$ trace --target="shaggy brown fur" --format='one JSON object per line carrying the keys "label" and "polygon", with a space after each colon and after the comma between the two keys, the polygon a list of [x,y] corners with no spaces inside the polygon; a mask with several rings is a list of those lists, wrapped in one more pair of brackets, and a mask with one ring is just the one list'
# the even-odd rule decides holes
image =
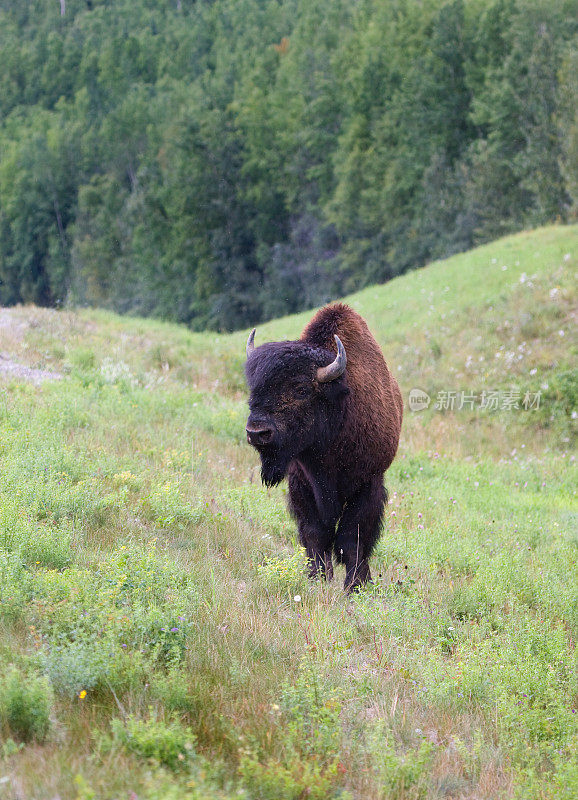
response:
{"label": "shaggy brown fur", "polygon": [[366,322],[359,314],[345,304],[338,303],[322,308],[305,328],[301,336],[301,341],[334,352],[336,348],[334,334],[338,335],[344,345],[347,356],[347,383],[350,393],[346,400],[346,418],[339,437],[324,457],[328,468],[333,468],[339,483],[350,490],[366,480],[367,476],[385,472],[393,461],[398,446],[402,422],[403,406],[402,396],[396,380],[390,373],[381,351]]}
{"label": "shaggy brown fur", "polygon": [[[257,347],[247,359],[246,372],[251,392],[250,403],[251,412],[247,425],[248,440],[260,452],[263,481],[270,486],[288,476],[289,506],[298,524],[300,539],[307,551],[311,566],[311,574],[324,573],[329,579],[332,575],[332,553],[346,568],[345,587],[350,591],[370,579],[368,559],[379,536],[386,496],[382,478],[397,452],[404,406],[398,384],[388,369],[379,347],[361,316],[345,304],[334,304],[321,309],[306,327],[299,341],[270,343]],[[327,383],[319,382],[316,370],[334,361],[336,348],[335,335],[340,338],[347,354],[347,366],[344,374]]]}

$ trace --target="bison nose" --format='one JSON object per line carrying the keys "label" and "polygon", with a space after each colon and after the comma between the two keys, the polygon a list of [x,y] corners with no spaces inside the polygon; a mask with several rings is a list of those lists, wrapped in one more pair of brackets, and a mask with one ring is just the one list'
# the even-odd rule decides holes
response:
{"label": "bison nose", "polygon": [[254,446],[265,445],[271,442],[273,437],[273,430],[270,428],[258,428],[246,427],[247,441]]}

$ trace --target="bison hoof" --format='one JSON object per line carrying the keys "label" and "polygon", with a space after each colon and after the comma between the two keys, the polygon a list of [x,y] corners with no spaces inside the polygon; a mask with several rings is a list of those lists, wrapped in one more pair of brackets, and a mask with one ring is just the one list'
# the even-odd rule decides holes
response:
{"label": "bison hoof", "polygon": [[308,575],[311,579],[319,577],[329,581],[333,580],[333,566],[331,557],[326,555],[324,559],[320,559],[316,562],[314,561],[310,561],[310,569]]}
{"label": "bison hoof", "polygon": [[351,594],[362,589],[366,584],[372,582],[371,574],[368,565],[360,565],[353,574],[346,574],[346,577],[344,585],[344,589],[346,593]]}

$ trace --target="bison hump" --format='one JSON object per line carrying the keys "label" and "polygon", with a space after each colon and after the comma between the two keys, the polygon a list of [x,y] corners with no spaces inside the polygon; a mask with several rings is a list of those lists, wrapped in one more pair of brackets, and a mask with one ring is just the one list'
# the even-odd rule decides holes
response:
{"label": "bison hump", "polygon": [[378,464],[378,470],[387,469],[397,449],[402,419],[403,405],[400,391],[395,379],[390,373],[380,348],[365,321],[355,310],[340,302],[323,307],[311,320],[302,333],[301,340],[314,346],[324,348],[332,352],[336,351],[334,335],[338,335],[344,345],[347,356],[347,380],[350,391],[341,457],[347,460],[346,451],[357,463],[359,468],[362,463],[369,469]]}
{"label": "bison hump", "polygon": [[323,348],[336,353],[335,335],[339,336],[346,350],[348,367],[348,374],[351,378],[354,373],[359,373],[359,378],[367,380],[368,371],[375,373],[383,380],[387,380],[388,373],[384,358],[377,343],[363,318],[355,311],[344,303],[334,303],[323,308],[316,314],[303,331],[301,340],[316,347]]}
{"label": "bison hump", "polygon": [[301,340],[315,346],[335,351],[334,335],[338,335],[342,340],[351,338],[350,334],[363,335],[363,329],[369,333],[366,323],[359,314],[345,304],[335,303],[321,308],[305,328],[301,336]]}

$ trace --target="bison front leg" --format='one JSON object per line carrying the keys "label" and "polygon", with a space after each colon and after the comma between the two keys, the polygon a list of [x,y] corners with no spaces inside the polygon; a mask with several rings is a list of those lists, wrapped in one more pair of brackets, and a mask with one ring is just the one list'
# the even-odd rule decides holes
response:
{"label": "bison front leg", "polygon": [[346,566],[346,574],[344,587],[347,592],[351,592],[371,580],[371,575],[368,560],[380,534],[382,519],[387,496],[382,476],[376,476],[365,484],[348,500],[339,523],[334,547],[337,560]]}
{"label": "bison front leg", "polygon": [[335,525],[326,524],[322,521],[311,486],[300,467],[295,464],[290,467],[288,476],[289,496],[289,509],[297,523],[300,541],[306,551],[310,566],[309,577],[323,576],[328,580],[333,579],[333,568],[331,551],[335,533]]}

